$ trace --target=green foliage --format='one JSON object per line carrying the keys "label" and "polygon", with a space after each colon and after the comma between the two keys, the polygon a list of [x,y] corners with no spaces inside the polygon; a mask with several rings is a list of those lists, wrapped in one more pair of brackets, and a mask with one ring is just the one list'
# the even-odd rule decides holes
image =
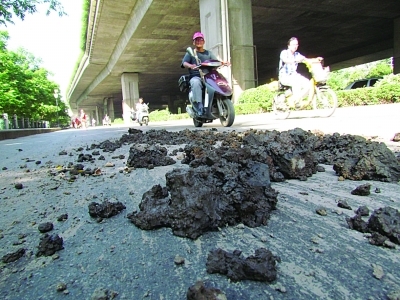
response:
{"label": "green foliage", "polygon": [[90,4],[90,0],[84,0],[83,3],[83,11],[81,23],[82,23],[81,32],[81,42],[80,47],[82,51],[82,54],[86,49],[86,43],[87,31],[89,16]]}
{"label": "green foliage", "polygon": [[337,91],[342,90],[349,84],[354,81],[362,79],[374,78],[378,77],[382,77],[386,75],[392,74],[391,58],[378,61],[340,70],[331,72],[329,73],[329,77],[327,83],[332,89]]}
{"label": "green foliage", "polygon": [[151,121],[155,121],[153,122],[160,121],[179,120],[184,119],[188,119],[190,118],[188,114],[187,113],[175,114],[171,114],[168,108],[164,110],[156,110],[149,113],[150,122]]}
{"label": "green foliage", "polygon": [[379,99],[381,103],[399,103],[400,101],[400,74],[394,75],[395,74],[386,75],[383,79],[378,81],[372,89],[373,89],[373,96],[377,99]]}
{"label": "green foliage", "polygon": [[264,103],[260,103],[254,102],[256,103],[241,103],[237,104],[234,106],[235,110],[235,114],[238,115],[255,114],[262,113],[266,112],[270,110],[270,107]]}
{"label": "green foliage", "polygon": [[149,113],[149,116],[150,120],[155,121],[168,120],[170,115],[171,115],[168,109],[164,109],[166,110],[156,110]]}
{"label": "green foliage", "polygon": [[27,117],[38,120],[47,120],[53,123],[57,121],[57,114],[60,119],[68,117],[66,112],[67,108],[64,102],[59,99],[56,100],[54,96],[54,89],[60,89],[55,82],[48,80],[48,71],[40,67],[40,61],[34,58],[34,56],[22,49],[15,52],[7,50],[8,33],[0,30],[0,113],[6,113],[10,116],[15,114],[20,117]]}
{"label": "green foliage", "polygon": [[270,84],[264,84],[256,88],[252,88],[244,91],[241,95],[238,100],[238,103],[272,103],[273,91]]}
{"label": "green foliage", "polygon": [[377,103],[373,103],[373,99],[371,97],[371,89],[373,88],[360,88],[358,89],[350,90],[346,90],[336,91],[336,92],[338,99],[338,107],[357,106],[367,105],[372,104],[379,104]]}
{"label": "green foliage", "polygon": [[391,59],[385,59],[387,60],[383,60],[379,61],[369,69],[368,73],[366,77],[367,78],[371,78],[382,77],[386,75],[392,74],[393,70],[392,69],[391,63]]}
{"label": "green foliage", "polygon": [[124,120],[121,118],[115,118],[113,122],[111,123],[116,124],[124,124]]}
{"label": "green foliage", "polygon": [[235,110],[236,114],[250,114],[262,112],[271,111],[272,105],[272,100],[277,86],[277,82],[273,82],[269,84],[260,85],[259,87],[246,90],[239,96],[238,102],[235,106]]}
{"label": "green foliage", "polygon": [[32,14],[37,12],[37,6],[41,4],[49,4],[45,15],[49,15],[51,11],[58,12],[59,16],[67,15],[66,14],[62,5],[59,0],[1,0],[0,5],[0,24],[6,25],[8,23],[15,24],[12,20],[13,14],[22,20],[24,20],[26,14]]}
{"label": "green foliage", "polygon": [[348,72],[347,72],[343,70],[339,70],[339,71],[330,72],[328,76],[327,85],[331,88],[336,91],[338,90],[342,90],[347,86],[347,82],[349,82],[349,78],[348,80],[349,75]]}
{"label": "green foliage", "polygon": [[391,74],[386,76],[382,79],[377,82],[374,87],[358,88],[360,89],[348,90],[336,91],[338,98],[338,107],[350,106],[367,105],[381,104],[392,103],[396,103],[400,102],[400,75]]}

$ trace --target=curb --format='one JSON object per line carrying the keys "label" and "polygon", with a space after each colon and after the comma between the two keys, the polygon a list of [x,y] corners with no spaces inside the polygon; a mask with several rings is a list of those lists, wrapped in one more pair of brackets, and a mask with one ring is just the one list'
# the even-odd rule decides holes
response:
{"label": "curb", "polygon": [[16,129],[4,130],[0,130],[0,140],[13,139],[38,134],[47,133],[61,130],[61,128],[35,128],[31,129]]}

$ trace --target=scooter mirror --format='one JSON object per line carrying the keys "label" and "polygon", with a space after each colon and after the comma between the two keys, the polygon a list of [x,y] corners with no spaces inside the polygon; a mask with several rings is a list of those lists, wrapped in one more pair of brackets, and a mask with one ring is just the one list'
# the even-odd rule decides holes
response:
{"label": "scooter mirror", "polygon": [[191,56],[195,56],[192,48],[190,47],[189,46],[186,50],[186,52],[190,54]]}

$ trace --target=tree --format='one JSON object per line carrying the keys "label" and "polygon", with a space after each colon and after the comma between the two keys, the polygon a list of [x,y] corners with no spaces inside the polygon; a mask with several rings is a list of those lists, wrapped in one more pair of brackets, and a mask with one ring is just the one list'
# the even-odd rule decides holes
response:
{"label": "tree", "polygon": [[51,11],[58,12],[59,16],[67,15],[66,14],[62,5],[58,0],[1,0],[0,5],[0,24],[6,25],[7,22],[13,24],[12,18],[14,14],[15,15],[22,20],[24,20],[26,14],[32,14],[37,12],[38,5],[45,4],[49,4],[46,11],[46,15],[49,15]]}
{"label": "tree", "polygon": [[4,112],[10,115],[16,114],[20,117],[27,117],[37,120],[47,120],[56,122],[57,114],[63,122],[68,117],[66,112],[67,106],[60,98],[57,104],[53,94],[55,89],[59,90],[59,86],[54,82],[48,79],[49,72],[40,66],[40,60],[35,59],[33,55],[22,49],[15,52],[7,50],[8,33],[4,31],[0,31],[0,113]]}

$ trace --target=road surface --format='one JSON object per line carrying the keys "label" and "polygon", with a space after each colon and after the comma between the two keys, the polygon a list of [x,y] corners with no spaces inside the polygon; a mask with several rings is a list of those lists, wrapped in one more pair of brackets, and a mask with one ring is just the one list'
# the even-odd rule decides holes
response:
{"label": "road surface", "polygon": [[[186,299],[186,290],[200,278],[225,292],[229,299],[383,299],[391,293],[400,292],[400,250],[384,248],[370,245],[365,235],[348,228],[344,217],[354,215],[354,211],[337,208],[337,200],[345,200],[355,209],[366,204],[371,211],[384,206],[392,206],[400,211],[400,186],[395,183],[370,182],[372,191],[379,187],[382,193],[365,197],[350,195],[353,188],[368,182],[339,181],[331,166],[326,166],[326,172],[315,174],[306,181],[291,180],[281,183],[272,183],[272,187],[279,192],[278,205],[267,226],[256,228],[238,226],[222,228],[219,232],[207,233],[195,241],[174,236],[168,228],[149,231],[142,231],[129,222],[125,215],[137,209],[143,194],[156,184],[165,185],[165,173],[174,168],[185,168],[178,159],[175,165],[148,170],[139,168],[131,173],[123,173],[130,146],[126,145],[112,153],[102,153],[106,160],[84,163],[86,167],[99,167],[104,173],[98,177],[79,177],[71,183],[64,175],[50,176],[49,172],[71,162],[75,164],[79,153],[92,153],[85,147],[109,139],[118,139],[127,132],[128,126],[114,126],[78,130],[72,129],[9,140],[0,141],[0,257],[23,247],[28,252],[20,260],[8,264],[0,263],[0,299],[88,299],[100,288],[119,293],[117,299]],[[331,118],[311,118],[300,111],[294,119],[276,121],[268,114],[238,116],[232,128],[224,128],[217,122],[204,126],[201,130],[214,127],[220,130],[286,130],[298,127],[308,130],[320,130],[326,133],[336,132],[363,135],[384,142],[395,150],[399,147],[389,140],[400,130],[399,117],[400,104],[393,105],[339,109]],[[225,276],[206,273],[205,262],[209,251],[219,247],[227,251],[242,250],[244,256],[253,255],[256,248],[265,247],[281,258],[278,268],[278,280],[272,284],[249,281],[232,283]],[[62,236],[65,248],[52,257],[35,257],[41,235],[36,227],[42,222],[52,222],[54,226],[52,233]],[[105,200],[124,203],[126,210],[114,217],[98,223],[88,215],[88,205],[93,201],[100,203]],[[153,129],[182,130],[186,128],[194,129],[190,120],[172,122],[150,122],[149,127],[131,126],[145,131]],[[314,212],[318,206],[326,207],[328,215],[323,217]],[[181,267],[174,264],[175,255],[183,257],[186,261]],[[58,223],[57,216],[68,213],[68,220]],[[57,285],[66,284],[66,290],[57,292]],[[23,190],[15,189],[15,183],[23,183]],[[58,155],[63,149],[72,155]],[[114,167],[104,167],[107,162],[115,163]],[[124,155],[126,159],[118,159],[119,155]]]}

